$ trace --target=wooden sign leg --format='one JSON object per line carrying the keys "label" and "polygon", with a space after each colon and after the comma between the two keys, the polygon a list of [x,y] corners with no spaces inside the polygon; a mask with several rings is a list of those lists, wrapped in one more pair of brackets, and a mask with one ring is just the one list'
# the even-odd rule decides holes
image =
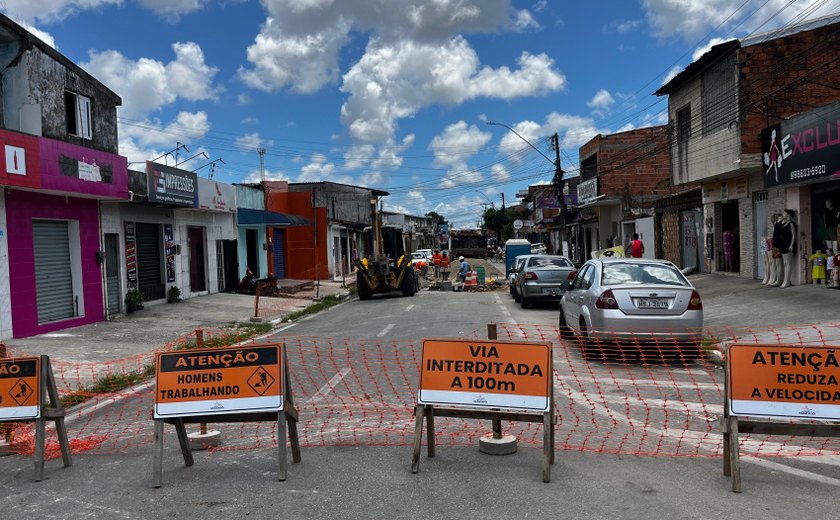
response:
{"label": "wooden sign leg", "polygon": [[543,465],[543,482],[550,483],[551,475],[551,468],[553,447],[552,436],[552,432],[553,428],[552,423],[552,412],[550,411],[544,413],[544,418],[543,422],[544,430],[544,442]]}
{"label": "wooden sign leg", "polygon": [[278,443],[278,481],[285,481],[287,477],[287,452],[286,443],[287,439],[286,434],[287,423],[285,410],[278,413],[277,437]]}
{"label": "wooden sign leg", "polygon": [[289,434],[289,439],[291,447],[293,463],[301,463],[301,453],[298,434],[297,425],[298,421],[296,415],[288,414],[287,418]]}
{"label": "wooden sign leg", "polygon": [[729,420],[729,416],[724,416],[721,421],[721,426],[723,437],[723,475],[727,477],[731,477],[731,460],[730,441]]}
{"label": "wooden sign leg", "polygon": [[59,399],[57,387],[50,361],[48,356],[42,356],[42,370],[46,377],[46,386],[50,402],[51,409],[61,409],[61,415],[55,418],[55,426],[61,452],[64,467],[68,467],[72,465],[71,449],[70,448],[68,435],[64,419],[64,413]]}
{"label": "wooden sign leg", "polygon": [[45,451],[46,420],[42,417],[35,421],[35,444],[34,459],[35,481],[39,482],[43,480],[44,467]]}
{"label": "wooden sign leg", "polygon": [[415,406],[415,418],[416,422],[415,427],[415,435],[411,469],[412,473],[417,473],[419,470],[419,463],[423,431],[423,420],[426,415],[425,406],[419,404]]}
{"label": "wooden sign leg", "polygon": [[174,420],[174,424],[178,438],[185,464],[188,468],[194,464],[194,458],[190,446],[184,423],[182,418],[178,418]]}
{"label": "wooden sign leg", "polygon": [[164,421],[161,419],[156,419],[154,422],[154,437],[153,460],[153,488],[160,488],[162,484],[162,469]]}
{"label": "wooden sign leg", "polygon": [[739,450],[739,443],[738,420],[737,416],[733,417],[729,417],[729,446],[731,462],[730,460],[732,479],[732,491],[738,493],[742,492],[741,485],[741,478]]}
{"label": "wooden sign leg", "polygon": [[426,406],[426,410],[427,436],[427,456],[431,458],[435,457],[435,452],[436,448],[435,437],[434,414],[434,410],[433,406]]}

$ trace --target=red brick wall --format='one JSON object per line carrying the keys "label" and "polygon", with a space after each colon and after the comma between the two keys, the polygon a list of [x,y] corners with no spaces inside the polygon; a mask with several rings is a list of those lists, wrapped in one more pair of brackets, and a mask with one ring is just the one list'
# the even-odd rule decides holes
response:
{"label": "red brick wall", "polygon": [[782,119],[832,103],[840,98],[836,85],[840,84],[840,65],[837,61],[840,44],[840,22],[831,25],[742,48],[738,54],[740,73],[739,95],[740,108],[744,118],[742,125],[742,153],[758,153],[762,151],[760,138],[761,130],[768,126],[779,123]]}
{"label": "red brick wall", "polygon": [[625,186],[629,186],[629,194],[637,196],[642,195],[669,194],[670,176],[670,162],[669,145],[666,125],[661,125],[608,135],[598,135],[579,149],[579,156],[582,161],[594,153],[598,153],[599,193],[609,197],[624,196]]}

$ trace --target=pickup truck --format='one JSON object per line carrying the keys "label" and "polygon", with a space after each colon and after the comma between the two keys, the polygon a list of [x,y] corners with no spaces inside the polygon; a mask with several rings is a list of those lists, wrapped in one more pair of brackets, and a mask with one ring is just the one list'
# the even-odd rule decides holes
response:
{"label": "pickup truck", "polygon": [[550,301],[559,302],[577,273],[573,264],[567,257],[541,254],[539,255],[526,255],[522,257],[518,257],[522,262],[516,274],[514,293],[514,299],[521,304],[522,308],[528,308],[533,301]]}

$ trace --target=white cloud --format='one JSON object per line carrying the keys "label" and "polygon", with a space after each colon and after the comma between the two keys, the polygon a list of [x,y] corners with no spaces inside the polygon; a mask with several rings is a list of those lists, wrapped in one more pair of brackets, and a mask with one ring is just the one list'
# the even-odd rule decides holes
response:
{"label": "white cloud", "polygon": [[139,0],[139,3],[146,8],[156,12],[164,17],[171,17],[173,21],[177,21],[181,15],[187,14],[201,9],[207,0]]}
{"label": "white cloud", "polygon": [[532,29],[539,29],[540,27],[539,23],[535,19],[531,13],[527,10],[521,10],[517,12],[516,18],[514,25],[515,30],[519,32],[523,32]]}
{"label": "white cloud", "polygon": [[[291,179],[284,171],[267,171],[265,176],[267,181],[291,181]],[[260,170],[253,170],[251,173],[239,182],[249,184],[258,183],[262,180]]]}
{"label": "white cloud", "polygon": [[195,42],[172,44],[176,59],[165,64],[159,61],[147,58],[132,60],[113,50],[100,52],[90,51],[88,62],[79,65],[122,97],[124,103],[120,109],[120,116],[136,119],[142,119],[150,113],[173,103],[180,98],[192,101],[215,99],[219,89],[213,85],[213,78],[219,69],[205,64],[202,50]]}
{"label": "white cloud", "polygon": [[[119,129],[120,139],[119,146],[120,154],[126,156],[130,162],[150,160],[161,155],[165,152],[172,149],[175,141],[179,141],[186,144],[203,138],[211,128],[206,112],[180,112],[174,120],[165,126],[156,120],[139,123],[125,122],[121,124]],[[198,154],[199,149],[192,152]]]}
{"label": "white cloud", "polygon": [[674,65],[669,71],[666,75],[661,84],[664,85],[671,81],[675,77],[683,70],[683,67],[679,65]]}
{"label": "white cloud", "polygon": [[336,167],[334,163],[330,162],[326,156],[317,152],[310,157],[310,162],[301,168],[301,172],[297,179],[297,182],[313,182],[328,181],[349,184],[353,183],[352,177],[346,176],[340,176],[336,174]]}
{"label": "white cloud", "polygon": [[643,24],[643,20],[639,19],[634,19],[630,20],[615,20],[603,26],[604,32],[615,32],[619,34],[625,34],[636,30]]}
{"label": "white cloud", "polygon": [[[606,130],[599,130],[591,118],[553,112],[547,116],[543,124],[527,120],[515,124],[511,127],[524,138],[539,148],[541,143],[555,132],[559,134],[562,149],[576,149],[599,133],[610,133]],[[519,162],[523,159],[521,152],[529,152],[530,146],[511,132],[506,132],[500,141],[499,152],[504,155],[510,156],[509,160],[514,163]]]}
{"label": "white cloud", "polygon": [[247,105],[251,104],[252,100],[250,96],[248,94],[242,93],[237,96],[237,104],[240,105]]}
{"label": "white cloud", "polygon": [[587,104],[596,114],[602,116],[606,114],[615,102],[615,100],[608,90],[604,89],[600,89]]}
{"label": "white cloud", "polygon": [[52,48],[57,49],[56,43],[54,37],[50,33],[46,32],[24,22],[21,22],[20,25],[25,29],[41,40],[46,44]]}
{"label": "white cloud", "polygon": [[544,11],[548,4],[547,0],[539,0],[533,5],[533,10],[538,13]]}
{"label": "white cloud", "polygon": [[81,11],[100,8],[107,6],[117,6],[122,4],[124,0],[7,0],[3,0],[1,10],[15,21],[31,23],[36,20],[42,23],[57,22],[76,14]]}
{"label": "white cloud", "polygon": [[[341,118],[355,144],[372,144],[386,147],[398,140],[398,122],[436,104],[453,105],[480,98],[507,99],[548,94],[564,89],[566,80],[548,55],[521,53],[514,68],[482,66],[479,56],[462,35],[473,33],[490,33],[538,28],[538,23],[529,11],[514,9],[511,0],[262,0],[269,16],[247,52],[248,66],[238,70],[239,78],[250,87],[264,91],[289,90],[300,93],[311,93],[336,82],[348,97],[341,110]],[[358,36],[370,38],[363,54],[342,76],[339,59],[342,49]],[[354,168],[366,163],[363,158],[349,163]],[[543,10],[546,3],[537,2],[535,12]]]}
{"label": "white cloud", "polygon": [[244,117],[240,122],[241,124],[246,125],[255,125],[259,123],[259,119],[254,117]]}
{"label": "white cloud", "polygon": [[714,46],[729,40],[722,38],[712,38],[708,43],[695,49],[692,56],[692,61],[696,61],[712,48]]}
{"label": "white cloud", "polygon": [[535,55],[523,53],[518,60],[519,69],[481,67],[476,53],[462,37],[456,37],[441,45],[420,44],[407,40],[388,46],[376,41],[370,44],[364,56],[345,75],[341,90],[351,95],[342,108],[342,121],[347,124],[352,138],[364,142],[378,142],[390,138],[397,132],[397,120],[413,116],[423,108],[436,104],[454,105],[479,97],[506,99],[544,94],[560,90],[565,86],[566,78],[554,69],[554,61],[545,54]]}
{"label": "white cloud", "polygon": [[258,133],[250,133],[237,137],[234,142],[236,148],[243,152],[255,152],[259,148],[273,145],[273,140],[266,140],[260,137]]}
{"label": "white cloud", "polygon": [[475,125],[468,125],[463,120],[458,122],[448,126],[441,134],[433,138],[428,148],[435,153],[434,165],[448,169],[447,173],[440,183],[440,187],[449,188],[464,184],[473,184],[481,182],[484,178],[480,171],[470,168],[467,161],[484,148],[492,138],[492,133],[482,131]]}
{"label": "white cloud", "polygon": [[491,168],[491,174],[494,180],[498,183],[507,182],[510,178],[510,174],[504,166],[500,164],[493,164]]}
{"label": "white cloud", "polygon": [[654,36],[662,38],[678,35],[688,40],[693,40],[720,25],[721,31],[737,27],[738,32],[746,34],[755,30],[770,30],[781,26],[795,19],[805,12],[803,19],[811,19],[840,11],[840,0],[829,0],[816,9],[814,0],[748,0],[747,4],[735,14],[735,12],[744,2],[740,0],[643,0],[642,4]]}

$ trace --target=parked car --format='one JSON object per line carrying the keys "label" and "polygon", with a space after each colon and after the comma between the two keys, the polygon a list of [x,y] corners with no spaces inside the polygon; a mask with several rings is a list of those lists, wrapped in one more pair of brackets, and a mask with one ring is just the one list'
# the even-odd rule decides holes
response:
{"label": "parked car", "polygon": [[522,308],[528,308],[533,301],[554,301],[559,302],[575,275],[575,269],[573,263],[565,256],[541,255],[522,255],[523,262],[516,276],[514,299],[521,304]]}
{"label": "parked car", "polygon": [[547,250],[546,246],[542,243],[532,243],[530,247],[531,247],[531,254],[546,254]]}
{"label": "parked car", "polygon": [[[508,282],[509,286],[510,295],[516,299],[516,285],[515,287],[516,276],[520,269],[526,257],[527,256],[516,256],[511,265],[511,269],[507,277]],[[515,301],[519,301],[518,299]]]}
{"label": "parked car", "polygon": [[420,253],[424,255],[425,255],[427,263],[431,263],[432,261],[433,251],[430,249],[419,249],[414,253]]}
{"label": "parked car", "polygon": [[420,262],[425,262],[427,266],[428,264],[428,260],[425,254],[420,252],[413,252],[415,253],[411,253],[411,261],[412,265],[416,265]]}
{"label": "parked car", "polygon": [[579,336],[584,343],[596,341],[611,341],[654,342],[658,345],[675,345],[687,343],[698,347],[691,353],[698,354],[703,322],[703,307],[700,295],[678,268],[668,261],[656,260],[619,258],[588,260],[581,268],[561,300],[559,322],[561,334],[567,337]]}

